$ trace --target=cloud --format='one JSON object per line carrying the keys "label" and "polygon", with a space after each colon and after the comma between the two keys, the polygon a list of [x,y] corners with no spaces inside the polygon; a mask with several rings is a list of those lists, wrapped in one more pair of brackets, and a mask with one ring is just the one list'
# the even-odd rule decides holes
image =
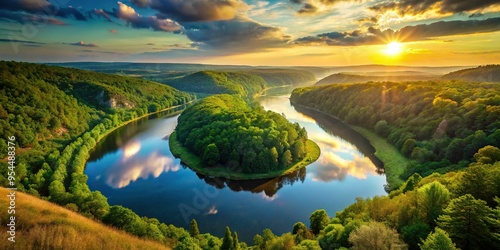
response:
{"label": "cloud", "polygon": [[295,44],[314,45],[349,46],[363,45],[382,44],[387,43],[394,40],[402,42],[417,41],[429,39],[436,37],[493,32],[500,30],[500,17],[481,20],[449,21],[441,21],[428,24],[422,24],[414,26],[406,26],[396,31],[389,29],[383,30],[372,27],[368,28],[365,32],[358,30],[350,32],[333,32],[325,33],[314,36],[303,37],[295,40]]}
{"label": "cloud", "polygon": [[127,22],[131,26],[135,28],[141,28],[146,29],[150,28],[156,31],[178,32],[181,30],[181,26],[176,22],[169,19],[161,19],[155,16],[147,16],[147,17],[139,15],[133,8],[121,2],[118,2],[118,10],[116,10],[116,16],[121,19]]}
{"label": "cloud", "polygon": [[[46,0],[2,0],[0,3],[0,9],[15,12],[27,13],[34,14],[39,17],[44,16],[55,16],[63,18],[73,18],[81,21],[85,21],[89,18],[86,14],[82,13],[78,10],[71,7],[62,7],[53,4]],[[15,19],[11,19],[14,20],[18,21]]]}
{"label": "cloud", "polygon": [[241,10],[247,8],[247,6],[242,0],[185,0],[181,1],[177,0],[152,0],[148,1],[138,0],[134,0],[133,3],[141,7],[145,7],[147,5],[151,8],[158,11],[164,16],[175,20],[179,22],[215,21],[218,20],[229,20],[234,18],[240,9]]}
{"label": "cloud", "polygon": [[500,5],[499,0],[459,0],[461,1],[453,0],[428,0],[424,1],[418,0],[401,0],[397,1],[383,1],[372,6],[368,9],[383,13],[389,11],[396,11],[400,16],[421,14],[432,11],[442,14],[457,13],[480,10],[496,5]]}
{"label": "cloud", "polygon": [[294,4],[301,5],[303,6],[297,11],[298,14],[303,15],[309,15],[314,14],[320,12],[321,9],[326,10],[324,9],[329,10],[336,4],[342,2],[354,2],[359,0],[289,0],[289,1]]}
{"label": "cloud", "polygon": [[0,42],[11,43],[20,43],[24,44],[39,45],[43,45],[44,43],[29,41],[25,40],[9,39],[0,39]]}
{"label": "cloud", "polygon": [[236,19],[225,21],[201,22],[185,24],[185,28],[184,32],[190,40],[203,49],[212,49],[212,48],[229,51],[250,51],[261,50],[265,48],[270,48],[281,47],[291,40],[291,37],[283,33],[279,27],[267,26],[251,20],[242,18],[234,18]]}
{"label": "cloud", "polygon": [[64,22],[52,17],[46,16],[35,15],[21,12],[12,12],[4,10],[0,10],[0,19],[3,19],[12,21],[17,22],[23,24],[27,23],[40,24],[62,25],[67,25]]}
{"label": "cloud", "polygon": [[134,5],[141,8],[145,8],[149,6],[150,4],[150,0],[131,0],[130,2]]}
{"label": "cloud", "polygon": [[74,43],[64,43],[64,44],[76,46],[87,47],[99,47],[95,44],[91,43],[86,43],[82,41]]}

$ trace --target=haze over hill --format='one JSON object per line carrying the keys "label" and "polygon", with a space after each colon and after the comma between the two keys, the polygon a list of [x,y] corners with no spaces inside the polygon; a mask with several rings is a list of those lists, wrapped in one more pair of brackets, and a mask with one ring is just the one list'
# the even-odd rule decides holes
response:
{"label": "haze over hill", "polygon": [[469,68],[456,71],[447,74],[443,76],[443,79],[452,80],[450,79],[461,80],[473,81],[484,82],[500,82],[500,65],[484,65],[486,66],[481,66],[474,68]]}

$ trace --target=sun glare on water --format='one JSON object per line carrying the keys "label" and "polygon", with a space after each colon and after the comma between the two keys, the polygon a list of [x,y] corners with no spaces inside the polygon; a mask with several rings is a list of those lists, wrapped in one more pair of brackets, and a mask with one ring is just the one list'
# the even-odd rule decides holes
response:
{"label": "sun glare on water", "polygon": [[403,47],[401,43],[397,42],[391,42],[386,45],[386,49],[384,50],[385,54],[389,55],[390,56],[395,56],[401,54],[402,50],[403,52]]}

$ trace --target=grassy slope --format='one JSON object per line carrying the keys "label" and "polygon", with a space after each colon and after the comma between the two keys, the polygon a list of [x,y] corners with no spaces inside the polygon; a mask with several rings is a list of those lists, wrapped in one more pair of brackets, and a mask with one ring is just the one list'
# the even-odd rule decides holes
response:
{"label": "grassy slope", "polygon": [[[157,242],[143,240],[127,234],[122,231],[116,230],[64,208],[38,198],[20,192],[16,192],[16,234],[15,243],[8,241],[6,232],[9,215],[7,214],[8,200],[5,198],[0,199],[2,232],[3,238],[0,242],[0,249],[20,249],[24,250],[35,249],[128,249],[170,249]],[[0,186],[0,196],[5,197],[10,191]]]}
{"label": "grassy slope", "polygon": [[374,133],[367,129],[360,127],[354,126],[350,126],[355,130],[369,140],[372,145],[376,150],[375,154],[384,164],[384,168],[387,180],[391,189],[399,187],[404,181],[399,177],[405,170],[407,165],[409,164],[410,160],[403,155],[392,145],[383,138]]}
{"label": "grassy slope", "polygon": [[189,167],[199,173],[213,177],[223,177],[236,180],[265,179],[281,176],[293,172],[314,162],[320,157],[320,149],[318,145],[311,140],[307,140],[306,149],[307,147],[307,156],[302,160],[293,164],[292,166],[286,169],[276,171],[267,173],[250,174],[239,172],[228,172],[227,168],[223,167],[205,168],[202,165],[202,160],[197,156],[186,149],[181,144],[177,139],[176,133],[174,131],[169,138],[169,143],[170,149],[173,155],[181,159]]}

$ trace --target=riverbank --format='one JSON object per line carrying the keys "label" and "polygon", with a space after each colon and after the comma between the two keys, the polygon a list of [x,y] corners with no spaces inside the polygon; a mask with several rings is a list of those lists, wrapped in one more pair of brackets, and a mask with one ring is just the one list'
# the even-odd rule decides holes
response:
{"label": "riverbank", "polygon": [[180,158],[183,163],[196,172],[211,177],[222,177],[235,180],[252,180],[273,178],[292,173],[316,161],[320,155],[320,148],[316,143],[308,139],[306,145],[307,155],[302,160],[293,164],[293,165],[286,169],[265,173],[250,174],[241,172],[228,172],[228,169],[224,167],[205,168],[200,158],[186,149],[177,139],[176,132],[173,132],[169,138],[169,142],[170,150],[175,157]]}
{"label": "riverbank", "polygon": [[[389,188],[392,190],[396,189],[405,182],[399,176],[405,171],[406,167],[410,162],[404,155],[391,144],[381,137],[369,130],[365,128],[350,125],[346,124],[346,125],[365,138],[372,145],[375,150],[374,154],[383,164],[384,171],[386,176],[387,183],[389,184]],[[311,110],[336,120],[343,121],[336,117],[316,109],[310,108],[306,106],[295,103],[292,104],[308,110]]]}
{"label": "riverbank", "polygon": [[365,128],[360,127],[356,126],[351,126],[354,130],[364,136],[372,145],[376,149],[375,154],[384,164],[384,168],[387,181],[391,190],[396,189],[401,186],[404,182],[399,176],[403,173],[410,162],[411,161],[407,158],[398,150],[391,144],[389,143],[383,138]]}

